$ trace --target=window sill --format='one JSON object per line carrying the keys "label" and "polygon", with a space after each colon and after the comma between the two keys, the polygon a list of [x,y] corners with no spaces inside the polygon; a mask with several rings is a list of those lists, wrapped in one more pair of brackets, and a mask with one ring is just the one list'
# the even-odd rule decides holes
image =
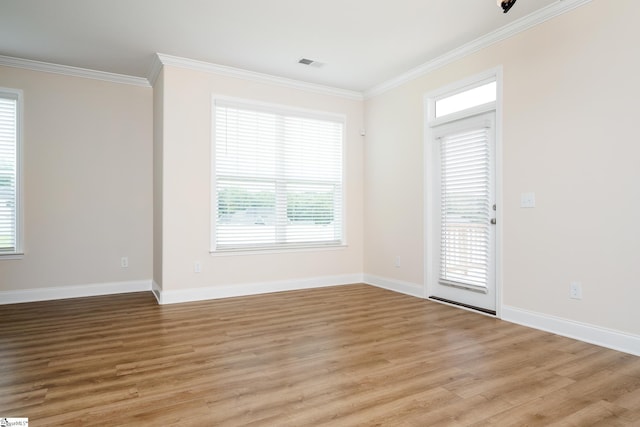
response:
{"label": "window sill", "polygon": [[20,260],[24,258],[24,253],[3,253],[5,254],[0,253],[0,261],[5,260]]}
{"label": "window sill", "polygon": [[313,246],[287,247],[269,248],[243,249],[214,250],[210,250],[210,255],[214,257],[236,256],[253,255],[264,255],[288,253],[313,252],[343,250],[349,246],[345,244],[341,244],[339,245]]}

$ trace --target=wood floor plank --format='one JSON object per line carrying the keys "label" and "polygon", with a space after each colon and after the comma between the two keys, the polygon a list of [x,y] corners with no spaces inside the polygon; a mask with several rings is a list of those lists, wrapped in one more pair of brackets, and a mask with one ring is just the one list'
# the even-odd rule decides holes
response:
{"label": "wood floor plank", "polygon": [[640,358],[506,322],[490,317],[364,285],[345,286],[163,306],[158,306],[150,292],[0,306],[0,417],[29,417],[31,426],[99,426],[103,425],[142,426],[168,425],[185,426],[367,426],[470,426],[575,425],[640,426]]}

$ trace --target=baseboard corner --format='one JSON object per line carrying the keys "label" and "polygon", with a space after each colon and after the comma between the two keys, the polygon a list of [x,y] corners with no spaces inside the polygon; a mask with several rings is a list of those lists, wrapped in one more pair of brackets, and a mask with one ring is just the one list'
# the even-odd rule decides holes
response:
{"label": "baseboard corner", "polygon": [[365,274],[363,279],[366,284],[389,290],[408,295],[420,298],[425,298],[425,291],[423,286],[419,284],[410,282],[396,280],[373,275]]}

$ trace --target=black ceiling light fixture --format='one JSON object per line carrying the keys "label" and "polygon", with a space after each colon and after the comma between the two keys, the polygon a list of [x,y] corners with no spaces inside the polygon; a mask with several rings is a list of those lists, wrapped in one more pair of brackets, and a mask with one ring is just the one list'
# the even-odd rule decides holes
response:
{"label": "black ceiling light fixture", "polygon": [[503,13],[507,13],[513,6],[516,2],[516,0],[497,0],[497,2],[498,6],[502,8],[503,12]]}

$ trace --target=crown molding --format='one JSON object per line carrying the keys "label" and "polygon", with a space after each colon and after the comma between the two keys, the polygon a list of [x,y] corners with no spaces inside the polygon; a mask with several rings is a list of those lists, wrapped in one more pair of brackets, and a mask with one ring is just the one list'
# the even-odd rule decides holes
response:
{"label": "crown molding", "polygon": [[153,85],[158,76],[162,66],[172,66],[206,72],[231,77],[296,89],[314,93],[339,97],[354,100],[364,100],[362,92],[348,90],[310,83],[292,79],[230,67],[201,61],[157,53],[156,58],[148,75],[149,80]]}
{"label": "crown molding", "polygon": [[152,87],[155,86],[157,79],[159,76],[163,66],[163,64],[158,53],[153,55],[153,61],[151,65],[150,69],[147,75],[147,78]]}
{"label": "crown molding", "polygon": [[475,40],[450,51],[430,61],[376,86],[364,92],[364,98],[367,99],[378,95],[411,81],[428,74],[433,71],[494,44],[540,24],[555,17],[563,14],[592,1],[593,0],[557,0],[556,2],[487,34]]}
{"label": "crown molding", "polygon": [[63,65],[49,63],[0,55],[0,66],[5,66],[30,70],[35,71],[52,73],[75,77],[87,78],[121,84],[125,84],[144,87],[150,87],[149,81],[145,78],[131,76],[87,69]]}
{"label": "crown molding", "polygon": [[150,87],[155,83],[163,66],[168,65],[213,73],[221,75],[270,84],[321,94],[340,97],[353,100],[362,100],[376,96],[420,77],[462,58],[574,9],[588,3],[593,0],[557,0],[556,2],[531,14],[517,20],[473,41],[451,51],[385,82],[375,86],[363,93],[359,92],[295,80],[226,66],[157,53],[147,78],[138,77],[62,65],[0,55],[0,65],[31,70],[137,86]]}

